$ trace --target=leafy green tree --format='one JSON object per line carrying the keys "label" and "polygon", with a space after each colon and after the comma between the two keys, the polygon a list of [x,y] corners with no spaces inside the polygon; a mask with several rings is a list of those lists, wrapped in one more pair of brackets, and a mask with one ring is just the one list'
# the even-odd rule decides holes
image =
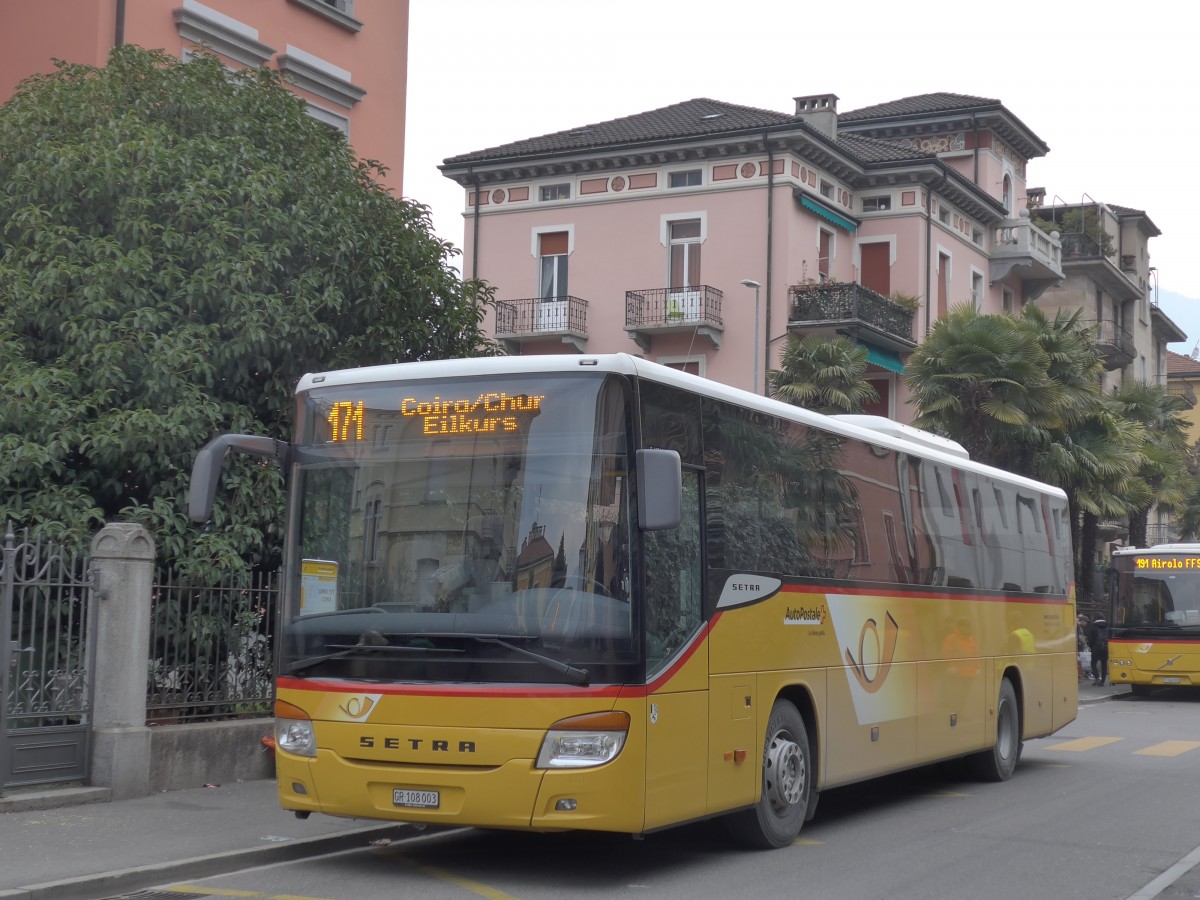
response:
{"label": "leafy green tree", "polygon": [[832,338],[811,334],[799,340],[791,339],[780,355],[780,369],[768,371],[768,383],[771,396],[782,401],[823,413],[848,413],[861,412],[864,405],[878,399],[878,393],[865,376],[868,349],[843,336]]}
{"label": "leafy green tree", "polygon": [[376,179],[380,164],[358,160],[341,135],[312,119],[276,73],[265,69],[230,73],[213,57],[183,63],[164,54],[123,45],[102,68],[61,64],[55,73],[30,78],[0,110],[0,384],[0,515],[68,544],[84,542],[107,520],[139,521],[153,534],[161,559],[188,565],[275,562],[282,509],[281,478],[271,463],[233,457],[211,528],[198,530],[186,521],[186,487],[194,454],[214,434],[237,430],[290,438],[294,386],[304,371],[496,352],[479,329],[491,288],[459,277],[451,264],[454,248],[432,236],[427,207],[392,196]]}

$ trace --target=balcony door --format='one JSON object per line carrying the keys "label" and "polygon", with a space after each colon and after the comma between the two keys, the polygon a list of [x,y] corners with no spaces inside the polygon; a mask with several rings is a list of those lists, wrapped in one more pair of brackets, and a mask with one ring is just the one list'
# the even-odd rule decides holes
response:
{"label": "balcony door", "polygon": [[670,222],[669,268],[669,288],[666,309],[666,321],[695,322],[699,320],[701,309],[700,271],[701,249],[701,222],[697,219]]}
{"label": "balcony door", "polygon": [[538,299],[534,311],[534,331],[565,331],[568,324],[568,232],[551,232],[539,234],[539,278]]}
{"label": "balcony door", "polygon": [[891,245],[887,242],[878,242],[874,243],[861,243],[859,248],[861,255],[861,270],[860,277],[862,286],[874,291],[885,297],[891,296],[890,277],[890,265]]}

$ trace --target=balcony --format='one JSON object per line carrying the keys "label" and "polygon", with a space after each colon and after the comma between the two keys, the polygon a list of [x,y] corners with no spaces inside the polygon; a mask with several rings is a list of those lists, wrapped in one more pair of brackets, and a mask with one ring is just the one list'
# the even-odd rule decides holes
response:
{"label": "balcony", "polygon": [[1132,335],[1113,320],[1102,320],[1089,319],[1080,320],[1080,324],[1095,329],[1095,345],[1104,363],[1107,370],[1111,371],[1122,368],[1132,363],[1136,356],[1136,351]]}
{"label": "balcony", "polygon": [[811,333],[843,334],[871,345],[897,353],[909,353],[917,346],[912,337],[912,312],[884,296],[857,283],[827,282],[795,285],[789,288],[790,304],[788,330],[799,336]]}
{"label": "balcony", "polygon": [[538,342],[549,342],[566,344],[578,352],[584,352],[588,337],[587,326],[587,300],[572,296],[497,301],[495,336],[510,353],[517,353],[523,345]]}
{"label": "balcony", "polygon": [[1063,279],[1062,261],[1064,249],[1062,241],[1051,236],[1025,218],[1003,221],[993,229],[989,269],[989,280],[994,283],[1003,279],[1014,272],[1026,283],[1024,294],[1026,300],[1036,299],[1045,289]]}
{"label": "balcony", "polygon": [[714,349],[719,349],[724,328],[721,316],[722,291],[707,285],[699,285],[690,287],[673,289],[661,288],[626,291],[625,329],[644,352],[649,352],[654,336],[666,334],[695,334],[708,340]]}

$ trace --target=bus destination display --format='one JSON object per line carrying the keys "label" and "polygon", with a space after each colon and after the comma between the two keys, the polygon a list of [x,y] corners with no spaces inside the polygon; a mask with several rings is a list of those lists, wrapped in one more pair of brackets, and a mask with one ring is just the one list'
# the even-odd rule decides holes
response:
{"label": "bus destination display", "polygon": [[427,401],[407,396],[400,401],[398,412],[367,409],[363,400],[346,400],[333,403],[326,417],[330,430],[329,441],[337,443],[363,441],[368,411],[381,419],[415,420],[420,423],[422,434],[429,436],[448,436],[512,432],[540,413],[545,396],[528,394],[510,395],[504,392],[486,392],[471,398],[443,398],[438,395]]}

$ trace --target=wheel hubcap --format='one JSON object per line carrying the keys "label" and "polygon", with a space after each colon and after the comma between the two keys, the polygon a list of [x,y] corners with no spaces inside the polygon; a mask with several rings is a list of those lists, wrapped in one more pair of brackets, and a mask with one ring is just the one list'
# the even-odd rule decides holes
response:
{"label": "wheel hubcap", "polygon": [[777,813],[783,813],[790,807],[798,804],[802,799],[806,776],[805,761],[798,744],[791,740],[788,735],[781,733],[774,736],[765,754],[764,791],[769,803]]}

